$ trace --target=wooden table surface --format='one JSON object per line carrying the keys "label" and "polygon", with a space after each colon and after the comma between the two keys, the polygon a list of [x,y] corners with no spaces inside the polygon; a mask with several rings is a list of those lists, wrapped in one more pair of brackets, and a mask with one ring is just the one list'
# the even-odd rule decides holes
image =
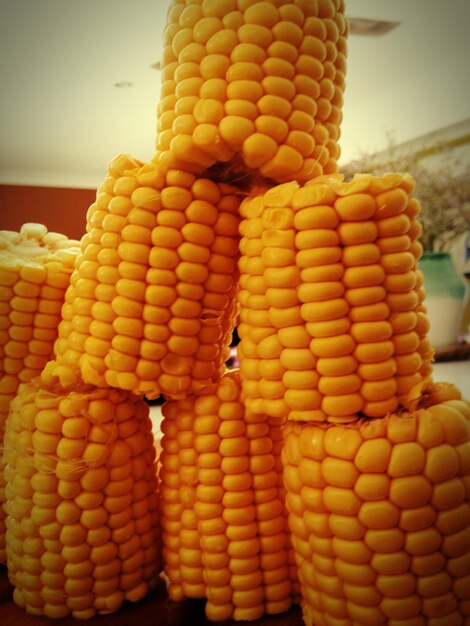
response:
{"label": "wooden table surface", "polygon": [[118,612],[108,615],[97,616],[85,621],[68,618],[56,620],[29,615],[22,609],[15,605],[12,598],[12,588],[9,584],[5,566],[0,566],[0,626],[50,626],[55,623],[59,626],[77,626],[81,624],[87,626],[232,626],[251,623],[255,626],[302,626],[300,607],[295,607],[285,613],[274,616],[267,616],[253,622],[236,622],[231,620],[222,622],[209,622],[204,616],[204,601],[189,600],[179,603],[173,602],[168,599],[164,582],[157,588],[138,603],[125,603]]}

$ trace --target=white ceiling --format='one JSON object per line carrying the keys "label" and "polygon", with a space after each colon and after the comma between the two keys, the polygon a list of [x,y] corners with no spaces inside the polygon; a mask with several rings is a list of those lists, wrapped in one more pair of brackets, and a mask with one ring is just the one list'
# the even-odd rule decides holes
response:
{"label": "white ceiling", "polygon": [[[159,93],[160,73],[150,66],[161,57],[161,43],[167,5],[166,0],[0,0],[0,76],[1,94],[0,117],[0,183],[81,187],[95,188],[103,177],[108,161],[123,151],[145,161],[153,155],[156,121],[155,111]],[[380,37],[350,36],[347,80],[342,131],[342,163],[355,158],[359,150],[384,148],[387,142],[386,135],[392,131],[397,142],[406,141],[470,117],[469,45],[470,0],[346,0],[346,14],[352,17],[373,18],[402,22],[398,28]],[[115,82],[130,81],[130,88],[116,88]]]}

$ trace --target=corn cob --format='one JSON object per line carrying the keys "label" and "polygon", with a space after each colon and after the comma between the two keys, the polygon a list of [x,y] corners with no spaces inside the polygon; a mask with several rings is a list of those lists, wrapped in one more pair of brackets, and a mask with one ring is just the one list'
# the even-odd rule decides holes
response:
{"label": "corn cob", "polygon": [[295,599],[297,591],[296,571],[284,512],[281,457],[283,420],[245,411],[240,396],[241,387],[237,370],[225,374],[220,381],[194,398],[166,402],[163,407],[161,474],[161,521],[165,572],[170,582],[169,597],[176,600],[186,597],[206,598],[206,614],[210,620],[250,620],[287,610]]}
{"label": "corn cob", "polygon": [[241,176],[258,172],[262,177],[279,182],[293,179],[303,182],[321,174],[336,172],[346,66],[346,38],[348,30],[343,0],[323,0],[319,2],[307,0],[273,0],[257,2],[252,0],[171,0],[164,35],[161,97],[158,108],[157,154],[161,163],[200,174],[213,165],[219,174],[224,168]]}
{"label": "corn cob", "polygon": [[432,351],[426,338],[428,328],[423,300],[422,278],[417,268],[421,247],[418,241],[420,229],[417,219],[420,204],[411,195],[414,181],[407,175],[390,174],[380,178],[362,174],[346,184],[337,176],[320,178],[301,187],[295,182],[282,184],[253,199],[246,199],[242,205],[240,276],[240,324],[238,330],[241,340],[239,348],[244,395],[249,410],[306,421],[351,422],[360,414],[370,417],[380,417],[395,410],[413,387],[430,376]]}
{"label": "corn cob", "polygon": [[155,450],[147,406],[143,400],[126,392],[114,389],[101,389],[81,383],[77,372],[69,372],[70,387],[64,388],[58,383],[55,362],[51,361],[38,379],[21,386],[12,406],[5,435],[7,531],[6,535],[8,575],[13,586],[15,602],[31,614],[60,619],[68,615],[86,620],[96,614],[116,611],[125,600],[137,601],[157,582],[160,569],[159,519],[156,486]]}
{"label": "corn cob", "polygon": [[[0,436],[0,446],[3,439],[5,424],[10,404],[22,382],[27,382],[39,374],[52,355],[63,301],[78,250],[79,242],[69,239],[64,235],[48,231],[44,225],[26,222],[19,232],[9,231],[0,231]],[[0,562],[5,562],[5,530],[2,506],[5,486],[3,468],[0,463]]]}
{"label": "corn cob", "polygon": [[208,385],[219,377],[228,354],[236,313],[238,226],[238,199],[235,188],[177,170],[164,170],[152,164],[144,164],[125,156],[119,156],[110,163],[107,176],[98,190],[96,201],[89,209],[86,234],[81,241],[81,250],[66,298],[56,349],[58,362],[70,366],[78,362],[84,381],[100,386],[111,386],[154,397],[164,394],[170,397],[183,397]]}
{"label": "corn cob", "polygon": [[354,625],[423,626],[462,626],[470,620],[470,403],[461,400],[455,388],[437,386],[426,394],[415,411],[404,411],[373,420],[359,419],[348,425],[320,423],[312,424],[289,422],[286,428],[286,438],[283,456],[288,493],[286,501],[296,554],[303,599],[303,615],[306,626]]}

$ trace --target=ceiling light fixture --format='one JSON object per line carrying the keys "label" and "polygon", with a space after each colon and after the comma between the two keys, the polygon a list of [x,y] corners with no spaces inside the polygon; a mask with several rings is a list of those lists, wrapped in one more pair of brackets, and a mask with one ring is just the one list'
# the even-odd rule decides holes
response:
{"label": "ceiling light fixture", "polygon": [[348,18],[351,35],[357,35],[378,36],[383,35],[399,26],[401,22],[386,21],[361,18]]}

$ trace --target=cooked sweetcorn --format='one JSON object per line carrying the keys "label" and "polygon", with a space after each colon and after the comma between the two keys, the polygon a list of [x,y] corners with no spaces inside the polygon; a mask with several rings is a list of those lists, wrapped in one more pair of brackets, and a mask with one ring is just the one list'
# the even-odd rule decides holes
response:
{"label": "cooked sweetcorn", "polygon": [[286,503],[301,585],[303,618],[306,625],[352,624],[433,626],[462,625],[469,620],[470,532],[469,480],[470,476],[470,403],[462,400],[456,389],[449,386],[427,388],[417,410],[401,412],[370,420],[362,418],[346,425],[299,423],[288,422],[283,454],[284,474],[287,491]]}
{"label": "cooked sweetcorn", "polygon": [[[21,382],[28,382],[40,373],[53,354],[53,346],[57,336],[57,327],[60,320],[61,309],[76,257],[79,251],[79,242],[58,233],[48,231],[44,225],[35,223],[25,223],[19,232],[0,230],[0,446],[3,439],[5,425],[10,405]],[[0,462],[0,562],[5,561],[5,527],[2,507],[5,484],[3,474],[3,467]]]}
{"label": "cooked sweetcorn", "polygon": [[66,388],[59,385],[55,362],[51,360],[40,377],[21,386],[11,408],[5,436],[6,520],[6,549],[9,580],[14,587],[14,601],[29,613],[53,618],[74,617],[86,620],[96,614],[117,611],[124,601],[138,601],[157,583],[161,566],[158,499],[154,444],[148,407],[142,399],[117,389],[101,389],[81,383],[76,371],[70,371],[68,377],[71,384]]}
{"label": "cooked sweetcorn", "polygon": [[[342,0],[171,0],[165,32],[161,100],[158,109],[157,153],[150,165],[122,155],[113,161],[87,217],[87,231],[67,295],[56,345],[57,362],[46,366],[41,380],[22,386],[7,424],[8,565],[16,602],[35,615],[84,618],[118,609],[125,600],[139,600],[155,582],[160,569],[159,522],[155,454],[146,405],[129,391],[150,397],[166,394],[159,465],[163,561],[171,599],[204,598],[209,620],[252,620],[289,609],[301,592],[304,622],[317,626],[462,626],[469,620],[469,406],[452,387],[430,384],[432,349],[429,342],[422,276],[416,268],[420,253],[419,202],[411,196],[414,182],[406,175],[358,176],[349,184],[334,176],[311,179],[336,172],[344,81],[347,26]],[[240,372],[221,374],[239,305]],[[239,191],[215,180],[236,180],[251,197],[243,202],[239,267]],[[23,311],[12,341],[20,341],[29,333],[29,309]],[[268,188],[273,181],[286,183],[256,197],[256,184]],[[77,365],[85,382],[77,382]]]}
{"label": "cooked sweetcorn", "polygon": [[123,155],[111,161],[107,176],[98,190],[96,200],[89,209],[86,234],[81,241],[81,250],[66,298],[56,349],[58,362],[67,365],[79,364],[84,381],[103,387],[111,386],[143,394],[150,398],[163,394],[172,398],[183,397],[209,385],[221,375],[237,313],[236,307],[239,206],[240,201],[235,188],[177,170],[165,171],[152,164],[143,164]]}
{"label": "cooked sweetcorn", "polygon": [[278,1],[240,2],[229,0],[219,2],[171,0],[164,35],[161,96],[158,108],[157,159],[166,164],[200,174],[212,166],[242,175],[258,171],[263,177],[280,182],[294,179],[303,182],[322,174],[336,171],[346,65],[346,40],[348,28],[342,0],[328,0],[321,2]]}
{"label": "cooked sweetcorn", "polygon": [[358,414],[370,417],[381,417],[396,410],[412,388],[430,375],[432,351],[426,338],[427,325],[417,262],[421,249],[416,240],[420,230],[414,226],[420,206],[411,195],[414,185],[410,176],[390,174],[379,179],[364,174],[345,184],[338,176],[322,177],[301,187],[295,182],[280,185],[253,199],[247,198],[242,205],[240,276],[240,346],[241,374],[247,406],[250,410],[306,421],[346,422],[355,420]]}
{"label": "cooked sweetcorn", "polygon": [[281,449],[283,444],[282,429],[283,420],[245,411],[240,395],[241,389],[238,371],[225,373],[221,381],[194,397],[165,403],[163,407],[161,471],[161,521],[165,573],[169,580],[169,597],[178,601],[186,597],[206,598],[206,614],[210,620],[255,620],[263,615],[282,612],[290,608],[298,593],[296,573],[284,509],[284,489],[282,483]]}

